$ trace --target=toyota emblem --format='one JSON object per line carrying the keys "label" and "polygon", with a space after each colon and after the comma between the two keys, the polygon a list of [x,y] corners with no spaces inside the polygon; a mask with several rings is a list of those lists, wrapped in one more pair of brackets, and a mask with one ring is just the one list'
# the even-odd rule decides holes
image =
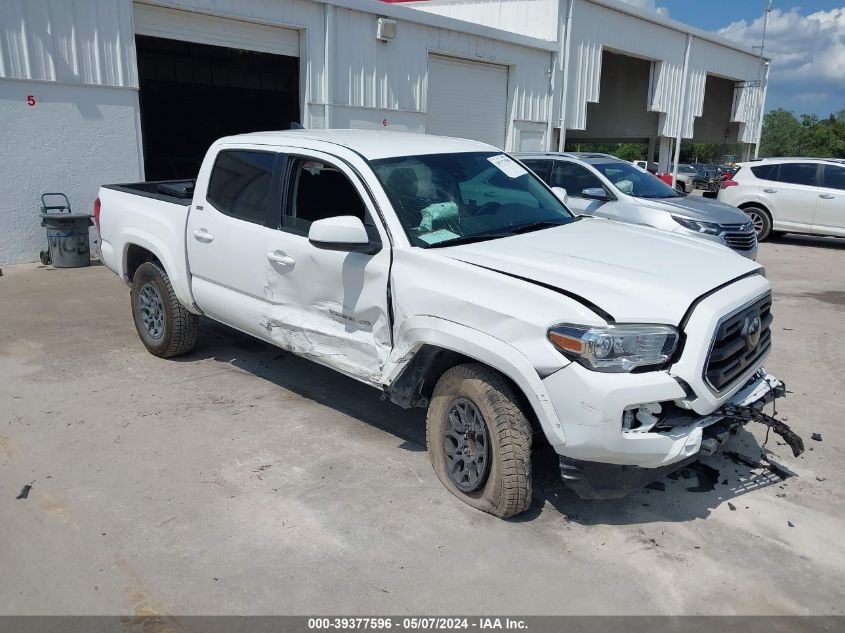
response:
{"label": "toyota emblem", "polygon": [[749,349],[753,349],[758,345],[761,334],[761,320],[759,312],[754,312],[746,316],[743,330],[744,330],[743,334],[745,338],[747,347]]}

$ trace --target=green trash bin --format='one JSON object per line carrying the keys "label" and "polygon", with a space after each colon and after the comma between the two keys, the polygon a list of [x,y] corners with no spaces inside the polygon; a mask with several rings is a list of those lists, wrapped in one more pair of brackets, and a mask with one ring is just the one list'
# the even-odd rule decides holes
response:
{"label": "green trash bin", "polygon": [[41,226],[47,230],[47,249],[40,253],[41,262],[61,268],[83,267],[90,265],[90,252],[89,227],[93,225],[92,216],[88,214],[72,213],[67,195],[60,193],[46,193],[41,195]]}

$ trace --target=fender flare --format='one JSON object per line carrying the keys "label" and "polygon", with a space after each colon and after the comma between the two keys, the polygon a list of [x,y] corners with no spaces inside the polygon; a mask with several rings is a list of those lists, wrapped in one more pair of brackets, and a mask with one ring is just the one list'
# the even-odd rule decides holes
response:
{"label": "fender flare", "polygon": [[123,250],[120,260],[120,270],[118,275],[130,284],[127,274],[127,260],[130,247],[134,245],[145,249],[154,255],[165,269],[175,293],[180,302],[191,312],[200,314],[195,305],[191,291],[189,280],[180,272],[188,267],[186,261],[182,267],[177,265],[163,241],[151,234],[140,232],[127,227],[124,231],[124,239]]}
{"label": "fender flare", "polygon": [[[564,432],[542,379],[526,356],[509,344],[481,331],[444,319],[432,316],[414,316],[404,320],[396,331],[396,343],[391,359],[385,369],[383,382],[387,389],[411,360],[418,349],[424,345],[436,346],[467,356],[500,372],[511,380],[522,392],[533,411],[544,433],[552,446],[565,444]],[[562,367],[570,363],[561,357]]]}

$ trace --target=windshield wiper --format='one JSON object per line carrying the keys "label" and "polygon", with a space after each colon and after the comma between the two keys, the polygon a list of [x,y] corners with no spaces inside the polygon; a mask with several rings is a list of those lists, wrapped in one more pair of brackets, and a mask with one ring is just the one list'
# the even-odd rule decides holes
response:
{"label": "windshield wiper", "polygon": [[433,248],[451,246],[465,244],[511,236],[515,233],[509,232],[497,232],[495,233],[482,233],[456,237],[428,245],[426,248]]}
{"label": "windshield wiper", "polygon": [[573,219],[559,220],[552,220],[546,219],[515,227],[512,227],[508,230],[513,234],[525,233],[546,228],[564,225],[570,223]]}

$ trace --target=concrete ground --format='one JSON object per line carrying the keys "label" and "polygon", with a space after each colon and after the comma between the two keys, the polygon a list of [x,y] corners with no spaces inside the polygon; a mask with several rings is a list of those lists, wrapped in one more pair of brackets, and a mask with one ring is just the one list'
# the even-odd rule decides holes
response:
{"label": "concrete ground", "polygon": [[[796,460],[773,434],[766,447],[798,476],[784,480],[719,455],[705,461],[718,472],[712,492],[713,472],[702,467],[662,481],[666,490],[643,490],[622,501],[582,502],[557,482],[551,454],[538,450],[534,507],[518,520],[502,521],[470,509],[445,491],[430,468],[424,445],[423,414],[381,402],[375,390],[207,321],[194,354],[164,361],[147,354],[133,330],[126,287],[103,266],[64,271],[33,265],[4,268],[0,287],[0,614],[372,614],[376,613],[639,614],[842,614],[845,603],[845,501],[843,373],[845,362],[845,240],[789,237],[761,246],[760,259],[775,287],[775,348],[767,367],[786,381],[792,393],[778,408],[805,440],[808,451]],[[748,427],[731,448],[756,457],[766,430]],[[27,500],[14,499],[25,483],[33,486]]]}

